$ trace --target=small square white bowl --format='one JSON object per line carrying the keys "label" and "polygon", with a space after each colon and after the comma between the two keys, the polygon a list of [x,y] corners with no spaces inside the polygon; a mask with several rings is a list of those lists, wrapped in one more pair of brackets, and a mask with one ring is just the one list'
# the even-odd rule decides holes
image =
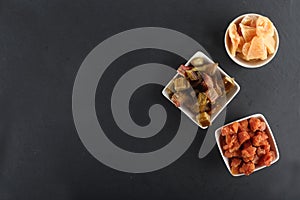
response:
{"label": "small square white bowl", "polygon": [[[235,86],[230,91],[227,95],[227,100],[225,104],[219,109],[219,111],[214,114],[211,119],[211,123],[213,123],[213,122],[216,118],[222,111],[232,100],[237,94],[240,90],[240,87],[238,83],[234,80],[234,81]],[[186,66],[190,65],[191,60],[197,57],[201,57],[204,58],[205,61],[209,63],[214,63],[211,59],[202,52],[200,51],[198,51],[191,57],[185,65]],[[208,128],[208,126],[203,126],[198,123],[193,116],[193,114],[188,110],[181,107],[178,107],[181,111],[187,115],[193,122],[201,128],[204,129]],[[181,75],[178,72],[170,81],[163,90],[162,93],[167,99],[173,103],[169,97],[166,91],[166,90],[172,82],[173,80],[174,79]],[[218,66],[218,69],[221,74],[228,77],[231,77],[227,74]]]}
{"label": "small square white bowl", "polygon": [[[270,149],[275,152],[275,158],[271,163],[271,165],[278,161],[280,156],[279,155],[279,151],[274,137],[271,129],[265,117],[261,114],[255,114],[248,116],[238,120],[236,120],[223,126],[219,128],[215,131],[215,137],[217,144],[219,150],[226,166],[228,170],[232,176],[241,176],[245,174],[232,174],[230,167],[229,159],[226,157],[225,157],[220,143],[221,129],[226,126],[230,125],[235,122],[239,122],[244,120],[249,119],[253,117],[258,118],[264,122],[266,123],[266,133],[269,137],[268,140],[270,144]],[[259,166],[261,167],[256,167],[254,171],[255,172],[262,169],[266,167],[267,166]]]}

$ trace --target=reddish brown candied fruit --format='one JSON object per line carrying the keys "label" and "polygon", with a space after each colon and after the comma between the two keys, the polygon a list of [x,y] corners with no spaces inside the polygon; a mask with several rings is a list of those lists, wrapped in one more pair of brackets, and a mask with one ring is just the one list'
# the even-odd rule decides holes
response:
{"label": "reddish brown candied fruit", "polygon": [[252,142],[252,144],[255,146],[259,146],[264,145],[268,142],[267,139],[268,139],[268,135],[264,132],[260,132],[260,131],[256,133],[254,137],[253,135]]}
{"label": "reddish brown candied fruit", "polygon": [[248,157],[243,157],[243,161],[246,162],[254,161],[255,157],[255,154],[254,156]]}
{"label": "reddish brown candied fruit", "polygon": [[235,158],[231,159],[231,165],[230,163],[231,167],[235,167],[234,168],[239,166],[241,164],[242,160],[238,158]]}
{"label": "reddish brown candied fruit", "polygon": [[230,128],[231,132],[236,133],[238,132],[239,123],[238,122],[234,122],[234,123],[230,125]]}
{"label": "reddish brown candied fruit", "polygon": [[227,125],[225,128],[224,126],[221,130],[221,135],[224,136],[231,134],[230,133],[230,129]]}
{"label": "reddish brown candied fruit", "polygon": [[242,131],[238,133],[238,139],[240,144],[242,144],[246,141],[250,139],[250,134],[249,136],[248,132],[244,131]]}
{"label": "reddish brown candied fruit", "polygon": [[273,161],[275,157],[275,153],[272,151],[270,151],[268,152],[260,158],[258,165],[263,166],[263,165],[270,166],[271,162]]}
{"label": "reddish brown candied fruit", "polygon": [[262,147],[265,151],[266,153],[270,151],[270,144],[268,143],[265,145],[259,146]]}
{"label": "reddish brown candied fruit", "polygon": [[231,170],[232,174],[239,174],[239,167],[231,167]]}
{"label": "reddish brown candied fruit", "polygon": [[243,163],[243,165],[239,168],[239,172],[242,173],[246,174],[244,175],[249,175],[254,172],[255,167],[254,163],[250,162],[246,162],[248,163]]}
{"label": "reddish brown candied fruit", "polygon": [[265,131],[266,127],[266,123],[265,122],[261,122],[259,128],[260,131]]}
{"label": "reddish brown candied fruit", "polygon": [[252,137],[255,136],[255,133],[249,130],[248,135],[249,133],[250,138],[254,138]]}
{"label": "reddish brown candied fruit", "polygon": [[260,157],[257,155],[255,155],[253,161],[254,164],[257,165],[259,161]]}
{"label": "reddish brown candied fruit", "polygon": [[265,154],[266,154],[266,150],[264,148],[260,147],[258,147],[256,151],[256,153],[259,157]]}
{"label": "reddish brown candied fruit", "polygon": [[249,158],[254,156],[256,152],[256,148],[251,145],[251,146],[248,147],[243,149],[241,152],[242,152],[242,157],[245,158],[243,157],[248,158]]}
{"label": "reddish brown candied fruit", "polygon": [[[229,135],[226,136],[226,140],[228,146],[229,152],[232,152],[237,150],[237,148],[238,150],[240,146],[237,135],[235,134],[231,136]],[[228,138],[230,139],[227,140],[227,138]]]}
{"label": "reddish brown candied fruit", "polygon": [[249,122],[250,126],[250,129],[254,132],[258,130],[259,130],[260,126],[261,126],[261,122],[260,119],[256,118],[250,118]]}
{"label": "reddish brown candied fruit", "polygon": [[250,141],[246,141],[243,145],[243,149],[245,149],[253,145],[251,143]]}
{"label": "reddish brown candied fruit", "polygon": [[241,156],[241,151],[239,150],[233,152],[229,152],[228,150],[224,152],[224,156],[228,158],[239,157]]}
{"label": "reddish brown candied fruit", "polygon": [[248,124],[248,120],[242,120],[244,121],[240,121],[239,124],[239,131],[249,131]]}

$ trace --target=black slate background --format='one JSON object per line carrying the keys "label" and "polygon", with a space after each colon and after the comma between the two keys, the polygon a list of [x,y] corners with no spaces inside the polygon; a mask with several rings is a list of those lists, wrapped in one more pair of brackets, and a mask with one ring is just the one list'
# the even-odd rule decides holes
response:
{"label": "black slate background", "polygon": [[[300,2],[291,0],[277,1],[210,1],[190,0],[183,1],[165,0],[138,1],[104,0],[69,0],[35,0],[0,0],[0,200],[24,199],[189,199],[300,199],[300,163],[299,136],[300,104],[299,36]],[[72,86],[78,69],[85,56],[98,44],[110,36],[125,30],[144,26],[152,26],[170,28],[189,35],[203,45],[214,59],[219,62],[224,70],[237,79],[241,86],[241,91],[227,109],[227,122],[258,112],[263,113],[269,121],[277,141],[281,155],[279,162],[269,168],[256,173],[248,177],[233,178],[227,171],[216,147],[208,156],[198,160],[197,155],[205,134],[202,130],[198,130],[198,135],[189,149],[181,158],[166,168],[146,174],[132,174],[120,172],[104,166],[90,155],[80,141],[73,123],[71,105]],[[251,12],[260,13],[270,17],[278,29],[280,36],[280,47],[278,53],[272,62],[263,68],[252,70],[242,68],[233,63],[226,54],[223,44],[223,36],[228,23],[238,15]],[[147,50],[135,53],[138,63],[147,62],[152,59],[163,62],[168,58],[175,58],[170,64],[175,68],[182,59],[164,52]],[[132,99],[133,104],[137,101],[137,108],[144,110],[137,100],[151,94],[153,102],[160,101],[168,105],[160,95],[161,87],[156,86],[150,87],[144,86]],[[149,150],[155,147],[159,148],[172,139],[172,135],[162,135],[160,140],[153,140],[136,151]],[[145,124],[148,120],[143,113],[135,112],[133,107],[132,116],[138,124]],[[128,148],[137,141],[128,141],[115,135],[116,143]],[[122,63],[128,67],[135,63],[130,54]],[[169,106],[170,113],[177,117],[180,112]],[[101,95],[111,95],[97,91],[97,98],[101,104]],[[107,127],[114,127],[114,123],[107,123]],[[116,77],[111,73],[111,80]],[[170,127],[170,133],[175,128]]]}

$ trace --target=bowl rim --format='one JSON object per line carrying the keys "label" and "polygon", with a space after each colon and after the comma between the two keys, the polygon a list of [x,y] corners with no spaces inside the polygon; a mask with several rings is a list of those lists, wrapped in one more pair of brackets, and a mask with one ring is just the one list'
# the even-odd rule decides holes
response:
{"label": "bowl rim", "polygon": [[275,51],[270,57],[265,60],[263,60],[258,64],[257,65],[253,64],[247,64],[250,62],[246,61],[241,61],[234,56],[232,56],[229,50],[229,48],[227,44],[227,37],[229,29],[230,24],[231,24],[246,16],[251,15],[257,16],[261,16],[266,17],[266,16],[260,14],[254,13],[247,13],[240,15],[232,20],[227,27],[225,32],[224,39],[224,43],[226,51],[229,57],[237,64],[245,68],[252,69],[258,68],[262,67],[270,62],[275,56],[276,55],[279,48],[280,41],[278,32],[274,24],[273,24],[276,40],[276,44]]}
{"label": "bowl rim", "polygon": [[[276,141],[274,135],[268,122],[264,115],[260,113],[256,113],[233,121],[226,124],[216,129],[215,133],[215,137],[218,148],[221,155],[223,159],[225,165],[231,175],[235,177],[242,176],[246,175],[244,174],[233,174],[231,171],[229,163],[229,159],[224,156],[222,148],[219,140],[221,133],[221,129],[226,126],[233,124],[235,122],[239,122],[248,119],[252,118],[250,117],[255,117],[262,118],[263,120],[266,124],[266,128],[267,128],[269,132],[269,136],[271,136],[271,139],[274,145],[274,149],[276,154],[276,158],[271,162],[270,166],[277,162],[279,160],[280,156],[280,155]],[[267,167],[268,166],[262,166],[255,168],[255,169],[253,173]]]}

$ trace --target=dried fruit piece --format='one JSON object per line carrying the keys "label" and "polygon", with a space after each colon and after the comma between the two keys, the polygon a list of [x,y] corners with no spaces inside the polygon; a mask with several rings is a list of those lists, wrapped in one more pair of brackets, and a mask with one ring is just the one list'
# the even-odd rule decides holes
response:
{"label": "dried fruit piece", "polygon": [[275,157],[275,153],[272,151],[271,151],[267,153],[261,157],[258,163],[258,165],[263,166],[263,165],[270,166],[271,162],[273,161]]}
{"label": "dried fruit piece", "polygon": [[248,132],[244,131],[240,132],[238,134],[238,139],[240,144],[242,144],[246,141],[250,139],[250,134],[249,136]]}
{"label": "dried fruit piece", "polygon": [[260,119],[256,118],[250,118],[249,122],[250,128],[254,133],[256,131],[259,130],[260,124],[261,123]]}
{"label": "dried fruit piece", "polygon": [[240,35],[240,39],[237,50],[236,51],[236,52],[241,53],[242,53],[242,50],[244,43],[245,45],[245,41],[243,37],[241,36]]}
{"label": "dried fruit piece", "polygon": [[251,15],[247,15],[242,19],[241,24],[248,26],[255,27],[256,27],[256,22],[258,17],[256,16]]}
{"label": "dried fruit piece", "polygon": [[246,162],[248,163],[243,163],[242,167],[240,167],[239,171],[240,173],[244,173],[245,175],[249,175],[254,172],[255,167],[254,163],[250,162]]}
{"label": "dried fruit piece", "polygon": [[248,120],[242,120],[244,121],[240,121],[239,124],[239,131],[249,131],[248,126]]}
{"label": "dried fruit piece", "polygon": [[266,47],[269,54],[273,54],[275,51],[275,47],[276,43],[274,37],[272,36],[267,36],[265,37],[264,38],[264,43]]}
{"label": "dried fruit piece", "polygon": [[242,151],[238,150],[233,152],[226,151],[224,152],[224,156],[228,158],[239,157],[241,157],[241,152]]}
{"label": "dried fruit piece", "polygon": [[252,145],[248,147],[243,149],[241,152],[242,153],[242,157],[248,158],[254,156],[256,152],[256,147],[253,147]]}
{"label": "dried fruit piece", "polygon": [[174,89],[177,91],[181,91],[186,89],[190,87],[190,85],[188,81],[185,79],[187,78],[181,77],[177,78],[174,80]]}
{"label": "dried fruit piece", "polygon": [[235,122],[233,123],[229,126],[231,130],[233,133],[237,133],[238,131],[239,123],[237,122]]}
{"label": "dried fruit piece", "polygon": [[268,140],[268,135],[264,132],[259,132],[261,131],[257,132],[255,136],[253,136],[252,140],[252,144],[255,146],[259,146],[266,145],[267,140],[266,142],[267,138]]}
{"label": "dried fruit piece", "polygon": [[230,51],[231,55],[235,56],[236,55],[236,51],[238,47],[240,41],[240,37],[237,31],[237,27],[236,24],[232,23],[229,26],[229,30],[228,28],[229,33],[229,37],[231,42]]}
{"label": "dried fruit piece", "polygon": [[203,113],[198,114],[196,117],[198,123],[205,127],[210,125],[210,116],[207,112],[203,112]]}
{"label": "dried fruit piece", "polygon": [[264,37],[269,36],[273,37],[274,33],[274,28],[273,24],[268,18],[263,16],[259,16],[256,22],[256,33],[259,37],[260,36]]}
{"label": "dried fruit piece", "polygon": [[245,26],[247,25],[240,24],[239,27],[240,25],[242,35],[245,41],[246,42],[247,42],[251,41],[254,36],[256,36],[256,28],[249,26]]}
{"label": "dried fruit piece", "polygon": [[247,43],[245,43],[242,48],[242,56],[243,54],[242,58],[248,61],[249,59],[247,55],[248,55],[249,50],[251,43],[249,42]]}
{"label": "dried fruit piece", "polygon": [[267,50],[265,44],[264,46],[264,41],[262,37],[255,36],[251,41],[250,47],[249,48],[248,53],[246,57],[247,60],[256,59],[265,60],[267,57]]}
{"label": "dried fruit piece", "polygon": [[233,167],[237,167],[241,164],[242,160],[238,158],[233,158],[231,161],[230,166]]}

